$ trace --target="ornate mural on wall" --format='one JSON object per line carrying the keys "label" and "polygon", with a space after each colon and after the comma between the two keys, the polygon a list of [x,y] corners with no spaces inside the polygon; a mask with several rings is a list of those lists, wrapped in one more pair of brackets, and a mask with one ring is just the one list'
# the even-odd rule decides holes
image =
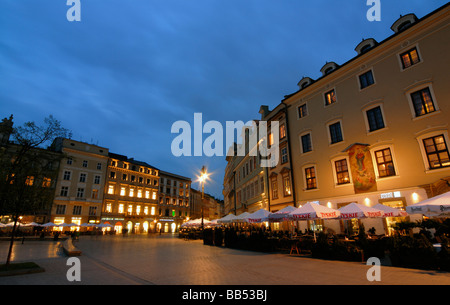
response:
{"label": "ornate mural on wall", "polygon": [[347,151],[349,155],[350,168],[352,175],[353,180],[354,188],[356,194],[360,193],[373,192],[377,190],[376,178],[371,155],[367,144],[354,144],[348,148]]}

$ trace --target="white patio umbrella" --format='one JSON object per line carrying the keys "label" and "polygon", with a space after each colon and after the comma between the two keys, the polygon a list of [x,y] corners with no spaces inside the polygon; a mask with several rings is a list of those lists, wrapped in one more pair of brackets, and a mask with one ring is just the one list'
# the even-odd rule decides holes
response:
{"label": "white patio umbrella", "polygon": [[268,220],[271,222],[278,222],[282,221],[291,220],[289,214],[290,213],[297,209],[296,207],[292,206],[288,206],[274,213],[272,213],[268,216]]}
{"label": "white patio umbrella", "polygon": [[248,222],[253,223],[260,223],[264,221],[267,221],[270,214],[269,210],[261,209],[257,211],[253,213],[252,213],[246,217]]}
{"label": "white patio umbrella", "polygon": [[443,194],[427,199],[416,204],[412,205],[406,207],[406,211],[411,214],[422,214],[428,217],[450,217],[450,192],[448,192]]}
{"label": "white patio umbrella", "polygon": [[182,223],[182,227],[190,227],[195,226],[199,224],[201,224],[201,219],[194,219],[196,220],[192,219],[194,220],[190,220],[183,224]]}
{"label": "white patio umbrella", "polygon": [[28,223],[27,226],[31,226],[35,227],[36,226],[40,227],[42,225],[35,222],[30,222],[32,223]]}
{"label": "white patio umbrella", "polygon": [[92,227],[96,225],[94,224],[88,223],[84,223],[79,226],[81,227]]}
{"label": "white patio umbrella", "polygon": [[373,208],[381,210],[384,212],[384,216],[382,217],[404,217],[409,215],[406,211],[395,208],[381,204],[376,204],[378,205],[373,206]]}
{"label": "white patio umbrella", "polygon": [[62,227],[70,227],[79,226],[78,224],[72,223],[66,224],[68,223],[63,223],[57,226]]}
{"label": "white patio umbrella", "polygon": [[247,218],[250,214],[249,212],[245,212],[243,213],[242,213],[236,217],[233,221],[234,222],[247,222]]}
{"label": "white patio umbrella", "polygon": [[95,227],[104,228],[110,228],[114,227],[110,224],[102,223],[103,224],[99,224],[95,225]]}
{"label": "white patio umbrella", "polygon": [[[303,206],[298,208],[289,214],[294,220],[312,220],[314,221],[320,219],[335,219],[340,216],[340,211],[323,206],[319,204],[313,203],[308,203]],[[314,230],[314,240],[316,240],[316,233]]]}
{"label": "white patio umbrella", "polygon": [[208,224],[208,225],[213,226],[221,225],[218,223],[218,219],[213,219],[215,220],[211,220]]}
{"label": "white patio umbrella", "polygon": [[49,223],[46,223],[40,226],[45,227],[58,226],[56,224],[52,222],[47,222]]}
{"label": "white patio umbrella", "polygon": [[229,223],[233,222],[233,221],[237,216],[233,214],[229,213],[231,214],[229,214],[224,217],[217,220],[218,223],[220,224],[225,223]]}
{"label": "white patio umbrella", "polygon": [[308,203],[303,206],[296,209],[288,214],[295,220],[305,220],[328,219],[334,219],[339,217],[341,213],[339,210],[332,209],[322,205],[313,203]]}
{"label": "white patio umbrella", "polygon": [[342,219],[350,219],[355,218],[359,219],[364,218],[373,218],[382,217],[384,216],[384,212],[382,210],[355,203],[353,202],[343,207],[338,210],[341,214],[340,217]]}

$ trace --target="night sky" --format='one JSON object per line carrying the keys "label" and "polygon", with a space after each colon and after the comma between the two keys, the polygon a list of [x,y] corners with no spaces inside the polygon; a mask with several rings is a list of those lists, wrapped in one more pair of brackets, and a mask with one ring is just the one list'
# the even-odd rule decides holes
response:
{"label": "night sky", "polygon": [[[73,133],[73,139],[109,148],[113,152],[144,161],[162,170],[189,177],[195,180],[203,164],[212,175],[204,190],[217,198],[222,198],[223,177],[226,164],[225,157],[174,157],[171,152],[171,142],[178,135],[170,133],[172,124],[180,119],[193,124],[194,112],[203,113],[203,122],[214,120],[221,122],[260,119],[259,107],[267,104],[272,110],[286,95],[298,91],[297,83],[304,75],[316,79],[321,76],[320,69],[328,60],[342,65],[356,55],[354,48],[362,39],[373,38],[380,42],[394,33],[389,28],[402,15],[414,13],[420,18],[448,2],[435,0],[381,0],[381,21],[369,22],[365,16],[369,8],[364,0],[327,1],[267,0],[81,0],[81,22],[69,22],[65,15],[70,8],[64,0],[0,0],[0,119],[13,114],[16,126],[30,120],[42,125],[44,118],[51,114]],[[194,182],[193,187],[198,188],[198,183]]]}

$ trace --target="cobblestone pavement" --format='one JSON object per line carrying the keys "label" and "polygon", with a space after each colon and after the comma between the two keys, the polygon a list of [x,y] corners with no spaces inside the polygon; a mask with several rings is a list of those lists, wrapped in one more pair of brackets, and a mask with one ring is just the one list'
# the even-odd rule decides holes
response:
{"label": "cobblestone pavement", "polygon": [[[129,285],[294,285],[375,285],[385,284],[394,285],[398,284],[405,285],[450,285],[450,273],[381,266],[381,282],[368,282],[366,275],[370,267],[362,263],[319,260],[306,257],[283,254],[268,254],[208,246],[203,245],[202,240],[188,241],[180,239],[175,235],[145,235],[140,236],[95,236],[91,237],[83,236],[75,245],[83,252],[79,258],[81,262],[81,282],[69,282],[65,276],[70,266],[66,266],[67,258],[61,253],[58,243],[33,241],[15,244],[13,261],[33,261],[47,270],[43,273],[5,277],[0,277],[0,285],[15,284],[45,284],[112,285],[116,284]],[[6,259],[8,242],[0,242],[0,260]]]}

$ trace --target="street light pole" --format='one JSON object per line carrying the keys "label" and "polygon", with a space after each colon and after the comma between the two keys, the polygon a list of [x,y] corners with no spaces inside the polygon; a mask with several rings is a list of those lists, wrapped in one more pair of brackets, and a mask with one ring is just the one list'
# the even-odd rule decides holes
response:
{"label": "street light pole", "polygon": [[203,232],[204,226],[204,188],[204,184],[207,177],[207,174],[205,166],[203,166],[201,171],[201,175],[199,179],[201,183],[202,188],[201,207],[201,214],[202,212],[201,219],[201,228]]}

